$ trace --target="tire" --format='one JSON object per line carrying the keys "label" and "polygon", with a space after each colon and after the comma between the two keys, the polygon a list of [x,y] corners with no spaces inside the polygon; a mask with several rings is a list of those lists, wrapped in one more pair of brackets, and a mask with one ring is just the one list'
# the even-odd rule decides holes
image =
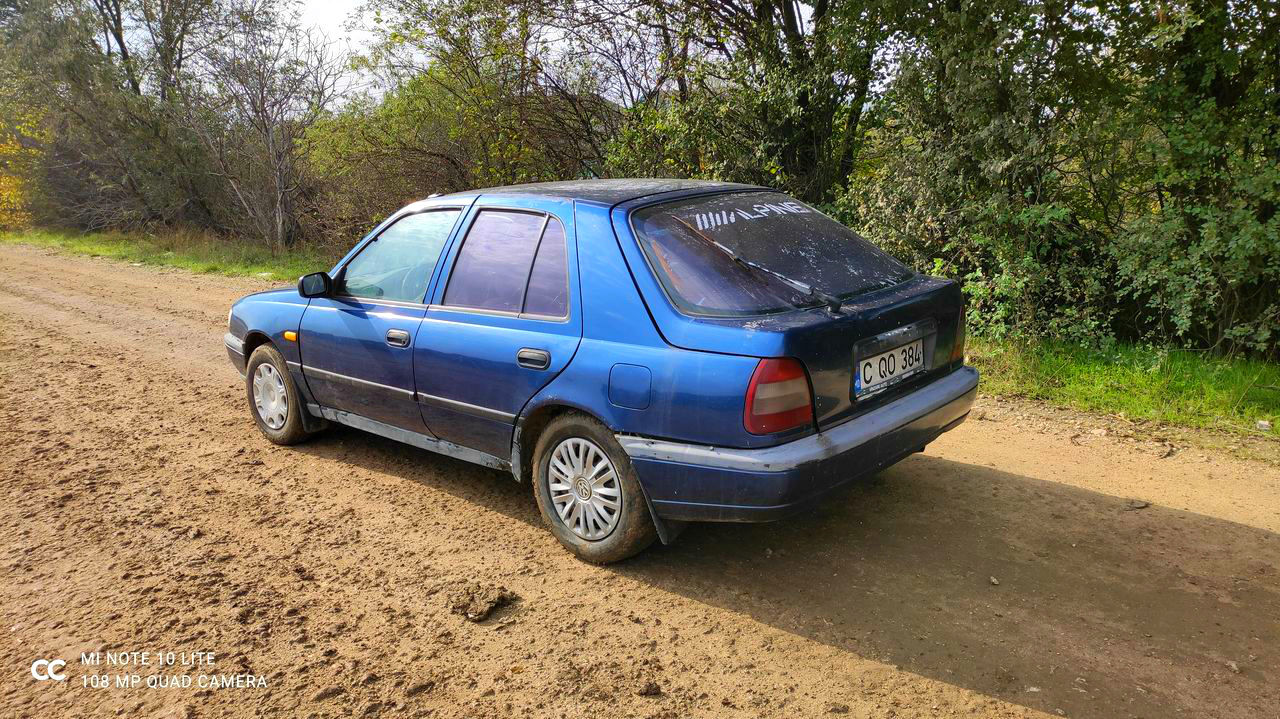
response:
{"label": "tire", "polygon": [[[537,503],[544,522],[559,541],[579,558],[594,564],[607,564],[634,556],[652,544],[657,535],[646,500],[629,458],[605,426],[585,414],[570,412],[552,420],[540,436],[535,449],[533,486]],[[620,507],[610,515],[608,505],[615,493]],[[565,458],[581,457],[581,464],[576,466]],[[602,459],[609,465],[602,471],[596,473]],[[567,475],[563,468],[567,466],[573,476]],[[552,469],[553,458],[558,466]]]}
{"label": "tire", "polygon": [[[285,360],[273,345],[263,344],[253,351],[246,366],[246,391],[250,411],[259,429],[268,440],[278,445],[292,445],[303,441],[311,435],[303,426],[301,397],[289,373]],[[263,402],[267,417],[259,408],[255,393],[255,378],[260,377],[265,385],[274,384],[276,392],[268,392],[266,396],[277,398],[277,402]],[[285,406],[279,407],[278,398],[283,398]]]}

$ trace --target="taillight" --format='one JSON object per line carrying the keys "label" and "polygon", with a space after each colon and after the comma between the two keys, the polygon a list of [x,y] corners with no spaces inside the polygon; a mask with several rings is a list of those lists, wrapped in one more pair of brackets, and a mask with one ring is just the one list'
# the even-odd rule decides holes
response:
{"label": "taillight", "polygon": [[950,359],[951,364],[957,361],[962,362],[964,358],[966,333],[965,329],[966,319],[966,310],[962,307],[958,316],[953,346]]}
{"label": "taillight", "polygon": [[812,397],[804,369],[799,361],[789,358],[767,358],[760,361],[752,376],[747,390],[744,417],[745,428],[752,434],[770,434],[813,423]]}

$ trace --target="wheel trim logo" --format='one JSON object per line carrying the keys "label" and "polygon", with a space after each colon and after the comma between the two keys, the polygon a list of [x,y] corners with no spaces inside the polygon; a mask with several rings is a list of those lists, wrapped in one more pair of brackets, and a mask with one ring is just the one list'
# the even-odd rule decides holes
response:
{"label": "wheel trim logo", "polygon": [[575,490],[579,498],[584,501],[589,500],[591,496],[591,488],[584,478],[579,477],[575,482]]}

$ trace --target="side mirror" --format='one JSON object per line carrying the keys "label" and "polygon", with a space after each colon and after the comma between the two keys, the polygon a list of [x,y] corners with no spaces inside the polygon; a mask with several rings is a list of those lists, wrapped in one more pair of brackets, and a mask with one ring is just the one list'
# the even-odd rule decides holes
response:
{"label": "side mirror", "polygon": [[302,276],[298,282],[298,291],[301,296],[309,298],[314,297],[321,297],[329,295],[332,290],[332,280],[326,272],[316,272]]}

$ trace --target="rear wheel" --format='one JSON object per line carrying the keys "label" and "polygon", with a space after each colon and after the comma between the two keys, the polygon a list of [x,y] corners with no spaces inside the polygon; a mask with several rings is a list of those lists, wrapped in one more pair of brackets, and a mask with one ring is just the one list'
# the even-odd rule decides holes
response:
{"label": "rear wheel", "polygon": [[246,390],[251,412],[260,430],[271,442],[281,445],[292,445],[304,440],[311,435],[304,429],[300,396],[288,372],[286,362],[275,347],[265,343],[254,350],[246,367]]}
{"label": "rear wheel", "polygon": [[590,417],[574,412],[557,417],[546,427],[536,446],[534,461],[534,491],[543,519],[560,542],[580,558],[593,563],[602,564],[618,561],[639,553],[654,541],[656,533],[647,505],[629,458],[606,427]]}

